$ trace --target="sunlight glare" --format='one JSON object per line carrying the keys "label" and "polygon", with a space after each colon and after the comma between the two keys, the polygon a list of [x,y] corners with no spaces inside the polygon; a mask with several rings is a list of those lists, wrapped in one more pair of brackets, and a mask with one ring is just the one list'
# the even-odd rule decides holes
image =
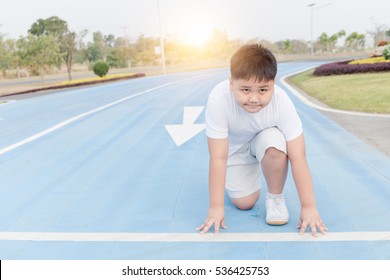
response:
{"label": "sunlight glare", "polygon": [[183,43],[200,48],[204,47],[211,38],[212,36],[213,29],[212,25],[203,19],[199,19],[197,20],[193,20],[188,22],[184,27],[184,29],[182,33],[182,39]]}

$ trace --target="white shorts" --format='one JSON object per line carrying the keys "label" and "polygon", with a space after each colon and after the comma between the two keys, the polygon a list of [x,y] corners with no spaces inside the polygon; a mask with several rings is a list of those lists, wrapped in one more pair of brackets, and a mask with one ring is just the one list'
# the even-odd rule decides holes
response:
{"label": "white shorts", "polygon": [[229,157],[227,165],[226,184],[226,190],[231,198],[241,198],[252,194],[261,189],[260,181],[261,165],[260,165],[266,150],[271,147],[275,148],[287,154],[286,140],[282,132],[277,127],[272,127],[260,131],[250,142],[245,144],[237,151],[231,155]]}

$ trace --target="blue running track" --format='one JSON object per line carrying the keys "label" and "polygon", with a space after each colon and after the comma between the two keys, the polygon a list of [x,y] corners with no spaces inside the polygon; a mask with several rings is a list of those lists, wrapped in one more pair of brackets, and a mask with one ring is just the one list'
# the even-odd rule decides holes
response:
{"label": "blue running track", "polygon": [[[212,232],[201,237],[194,229],[206,218],[208,207],[208,153],[204,130],[177,146],[165,126],[183,124],[184,108],[196,107],[202,112],[185,121],[189,131],[192,124],[204,124],[203,109],[212,86],[228,77],[228,69],[209,70],[150,77],[58,92],[51,94],[0,105],[0,259],[167,259],[316,259],[390,259],[390,159],[364,143],[318,111],[306,105],[289,92],[303,121],[309,162],[315,186],[318,208],[330,231],[328,235],[315,238],[308,233],[302,237],[296,228],[300,206],[290,173],[286,185],[287,202],[290,212],[290,221],[286,226],[272,227],[265,223],[264,197],[260,199],[255,208],[248,211],[239,211],[226,199],[226,222],[229,228],[216,237]],[[315,63],[280,63],[279,78],[315,65]]]}

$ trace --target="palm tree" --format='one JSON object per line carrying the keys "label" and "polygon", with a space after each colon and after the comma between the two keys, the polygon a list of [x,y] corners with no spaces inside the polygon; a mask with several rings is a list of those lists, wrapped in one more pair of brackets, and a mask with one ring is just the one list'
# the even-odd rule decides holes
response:
{"label": "palm tree", "polygon": [[357,50],[363,48],[365,44],[365,35],[363,34],[358,34],[357,32],[353,32],[346,38],[345,43],[346,46],[354,50]]}

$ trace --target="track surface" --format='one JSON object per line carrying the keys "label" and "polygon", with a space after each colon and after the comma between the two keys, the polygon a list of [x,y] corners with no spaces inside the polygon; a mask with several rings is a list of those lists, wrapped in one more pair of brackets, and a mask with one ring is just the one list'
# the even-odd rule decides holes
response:
{"label": "track surface", "polygon": [[[314,238],[308,233],[301,238],[296,228],[300,205],[290,173],[286,185],[286,195],[291,218],[288,225],[277,227],[268,226],[265,222],[264,197],[251,211],[239,211],[226,199],[226,222],[229,228],[216,238],[212,233],[200,237],[194,229],[205,218],[208,208],[208,154],[204,130],[176,146],[166,126],[186,124],[175,128],[189,133],[196,126],[200,132],[204,119],[203,109],[212,86],[228,77],[227,68],[151,77],[65,91],[0,105],[0,259],[328,259],[390,259],[390,159],[362,142],[319,112],[305,104],[291,94],[304,126],[308,157],[316,190],[317,205],[330,231],[328,235]],[[284,63],[279,66],[279,77],[310,67],[314,63]]]}

